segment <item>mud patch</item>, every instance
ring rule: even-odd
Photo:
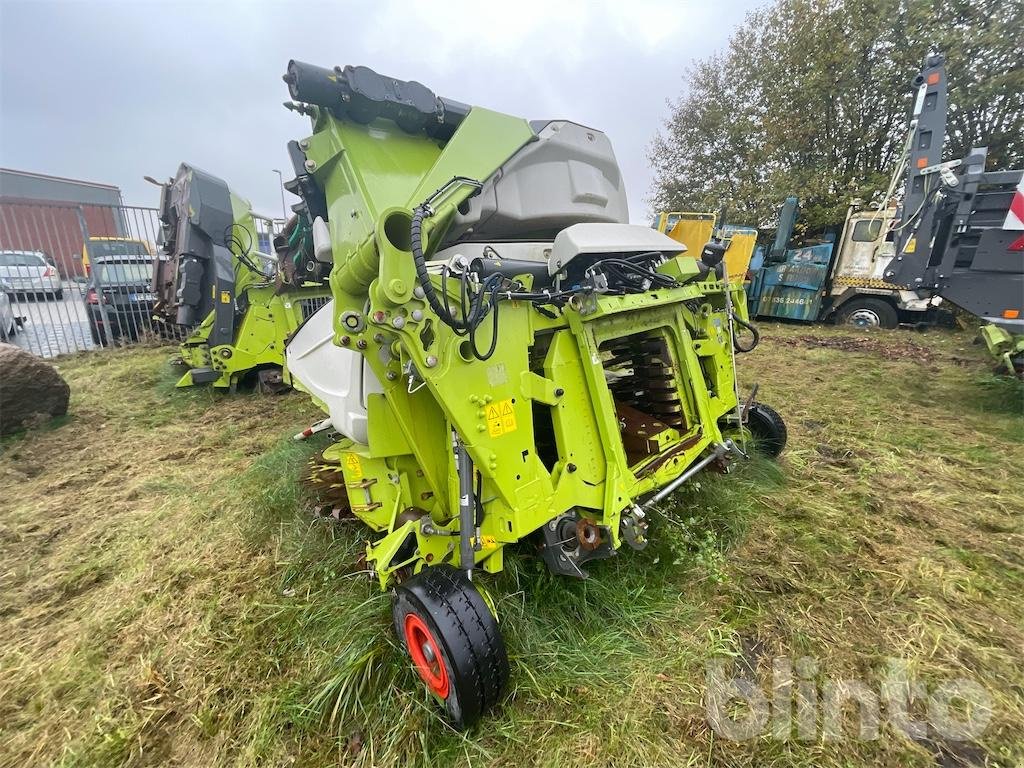
[[[791,347],[832,349],[840,351],[874,355],[889,360],[914,360],[920,362],[932,362],[946,358],[943,354],[936,351],[933,347],[905,338],[898,338],[887,336],[821,336],[809,334],[790,337],[772,338],[773,343]]]

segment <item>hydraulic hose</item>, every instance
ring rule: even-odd
[[[468,325],[452,316],[437,295],[430,280],[422,247],[422,226],[423,220],[428,214],[428,209],[422,205],[414,209],[411,222],[410,235],[411,248],[418,282],[431,309],[443,322],[457,332],[468,330]]]
[[[452,314],[450,304],[446,292],[443,300],[438,296],[430,279],[422,246],[422,222],[431,212],[425,204],[414,209],[410,227],[410,244],[418,282],[424,293],[424,297],[434,313],[458,335],[469,334],[472,352],[476,358],[483,361],[489,359],[496,349],[498,336],[498,287],[502,277],[499,273],[489,276],[479,291],[470,299],[468,312],[465,307],[466,290],[464,273],[461,288],[464,318],[459,319]],[[475,331],[489,310],[493,315],[492,339],[488,350],[482,354],[478,350],[476,344]]]
[[[739,343],[737,335],[733,337],[733,342],[735,350],[740,353],[746,353],[751,351],[758,345],[760,337],[759,332],[755,326],[742,320],[738,316],[733,315],[734,322],[750,331],[752,335],[752,341],[749,346],[744,346]]]
[[[573,291],[525,291],[519,281],[510,281],[506,270],[471,269],[469,264],[462,272],[460,282],[460,317],[453,313],[447,289],[448,271],[447,266],[441,274],[443,296],[439,297],[430,278],[423,248],[423,221],[435,214],[431,204],[454,185],[465,184],[475,187],[479,191],[481,183],[468,177],[456,176],[413,210],[410,225],[410,249],[413,257],[416,279],[430,308],[444,324],[451,328],[457,336],[469,336],[471,352],[477,360],[484,361],[490,358],[496,350],[499,334],[499,302],[504,299],[546,303],[557,303],[569,297]],[[674,280],[628,260],[612,260],[616,264],[608,264],[614,269],[625,269],[666,287]],[[493,314],[490,346],[483,353],[478,349],[475,333],[489,312]],[[469,273],[474,272],[479,277],[487,271],[476,290],[469,291]],[[496,260],[501,261],[499,254],[489,247]],[[507,262],[514,271],[518,263]],[[483,260],[477,259],[478,264],[486,264]]]

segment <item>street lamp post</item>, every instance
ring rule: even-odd
[[[281,171],[277,169],[273,169],[273,172],[277,174],[279,178],[283,218],[287,223],[288,217],[287,208],[285,198],[285,189],[283,179],[283,175]]]

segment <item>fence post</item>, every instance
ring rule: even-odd
[[[88,228],[82,207],[78,205],[76,210],[83,238],[84,247],[89,257],[90,267],[86,286],[88,290],[90,284],[94,285],[97,296],[99,310],[103,317],[103,335],[106,341],[106,346],[113,347],[113,337],[110,326],[110,316],[104,300],[100,272],[95,261],[90,239]],[[87,320],[91,321],[87,312]]]

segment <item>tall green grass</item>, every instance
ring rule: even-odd
[[[954,334],[856,334],[840,329],[767,326],[758,352],[744,359],[743,374],[787,420],[791,443],[779,464],[756,459],[729,476],[703,474],[652,514],[651,546],[588,565],[588,582],[552,577],[526,542],[509,550],[504,573],[476,579],[496,603],[513,668],[509,690],[499,708],[466,735],[450,730],[397,646],[391,625],[389,597],[355,571],[366,533],[358,523],[318,519],[298,479],[322,440],[296,444],[287,437],[320,417],[306,399],[174,390],[164,350],[136,350],[60,362],[74,393],[68,423],[4,442],[0,479],[20,494],[0,493],[0,765],[132,766],[391,765],[935,765],[935,755],[978,755],[990,765],[1017,766],[1024,760],[1021,649],[1024,645],[1024,607],[1020,600],[1023,419],[1014,384],[988,378],[982,354]],[[994,696],[993,723],[978,743],[962,748],[937,739],[919,746],[889,731],[875,742],[725,741],[709,729],[702,702],[706,661],[726,657],[760,683],[769,680],[772,655],[820,658],[824,673],[872,680],[888,657],[905,658],[928,684],[962,674],[978,682]],[[112,379],[124,394],[111,398]]]

